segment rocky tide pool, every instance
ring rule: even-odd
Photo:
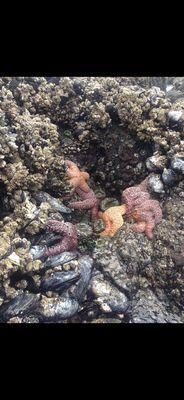
[[[184,323],[184,318],[184,159],[184,78],[162,77],[4,77],[0,79],[0,323],[53,323]]]

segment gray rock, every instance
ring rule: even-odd
[[[146,161],[146,166],[148,170],[152,172],[156,172],[163,171],[165,165],[167,160],[166,156],[162,156],[158,154],[156,154],[151,157],[149,157]]]
[[[184,156],[175,156],[171,161],[171,167],[174,171],[184,174]]]
[[[96,247],[93,253],[93,257],[96,262],[96,264],[106,277],[123,291],[130,297],[137,291],[140,285],[142,285],[142,281],[139,275],[140,268],[142,271],[151,263],[153,251],[152,244],[144,234],[138,234],[132,231],[131,225],[126,222],[124,229],[120,230],[113,240],[100,239],[96,242]],[[144,285],[145,287],[145,280]]]
[[[174,315],[168,312],[163,302],[160,301],[151,290],[147,289],[145,290],[140,290],[136,295],[132,303],[131,315],[130,322],[135,323],[182,323],[182,321],[178,315]]]
[[[98,274],[100,275],[94,277],[91,282],[90,286],[90,290],[96,299],[95,301],[100,307],[103,312],[108,313],[114,312],[117,313],[123,313],[127,310],[128,306],[129,305],[128,300],[124,293],[120,291],[115,287],[105,280],[102,274]]]
[[[93,231],[91,226],[85,223],[80,223],[76,224],[77,231],[77,235],[80,237],[85,237],[83,238],[90,237],[93,233]]]
[[[99,319],[95,319],[91,322],[96,324],[99,323],[121,323],[121,320],[116,318],[97,318]]]
[[[176,110],[170,110],[168,113],[168,117],[170,121],[174,122],[178,122],[180,119],[183,113],[180,109],[180,111]]]
[[[153,174],[149,176],[149,186],[151,190],[153,193],[157,193],[162,194],[160,193],[165,193],[164,188],[163,182],[162,181],[159,175]]]
[[[164,168],[164,170],[162,174],[162,179],[165,185],[171,186],[174,185],[174,184],[177,180],[177,174],[171,169]]]
[[[101,211],[103,211],[103,212],[107,209],[111,207],[117,206],[119,205],[119,201],[117,199],[113,198],[106,198],[108,197],[104,198],[101,202],[100,207]]]
[[[177,90],[174,88],[171,89],[171,90],[167,92],[167,95],[171,101],[171,102],[175,102],[177,100],[182,98],[183,96],[183,92],[179,90]]]
[[[149,102],[150,100],[151,105],[155,106],[159,105],[159,100],[163,97],[163,93],[160,88],[156,86],[152,86],[151,90],[150,91]]]

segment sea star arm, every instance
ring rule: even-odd
[[[47,256],[52,256],[58,254],[59,254],[65,251],[69,251],[71,247],[70,244],[70,243],[67,237],[65,236],[59,243],[46,249],[45,254]]]
[[[147,222],[145,229],[145,233],[149,239],[152,239],[153,237],[153,230],[155,226],[155,222],[150,220],[151,221]]]
[[[76,190],[76,193],[83,199],[80,201],[73,202],[69,204],[70,207],[76,209],[89,209],[96,205],[97,203],[97,199],[93,191],[91,190],[87,193],[86,193],[78,187]]]
[[[50,231],[66,235],[72,236],[74,229],[75,231],[75,226],[70,223],[69,223],[62,221],[55,220],[51,220],[47,222],[46,228],[49,232]]]
[[[75,163],[70,160],[66,159],[64,161],[67,166],[67,167],[72,168],[73,166],[73,168],[77,167],[78,168]]]
[[[71,177],[70,181],[70,185],[74,187],[75,188],[79,186],[80,180],[78,177]]]
[[[145,231],[146,227],[146,222],[144,221],[140,221],[142,222],[138,222],[133,225],[132,230],[135,232],[139,233],[143,233]]]
[[[124,215],[127,211],[127,206],[124,204],[120,206],[121,214]]]
[[[77,186],[83,191],[87,193],[88,191],[89,193],[91,189],[90,188],[84,179],[83,177],[82,179],[80,178],[79,177],[78,184]]]
[[[137,187],[139,187],[141,191],[146,192],[148,188],[149,178],[148,177],[144,179]]]
[[[112,226],[112,222],[110,218],[107,214],[100,212],[98,214],[101,219],[102,219],[105,224],[105,227],[104,232],[103,230],[100,234],[101,237],[108,236]]]
[[[69,203],[69,207],[76,209],[82,210],[84,209],[88,209],[92,208],[94,204],[94,200],[89,198],[89,199],[84,200],[80,201],[73,202]]]
[[[90,177],[88,173],[84,171],[81,172],[82,177],[86,180],[89,180],[89,176]]]
[[[91,209],[91,220],[94,221],[98,219],[98,213],[100,201],[101,200],[97,199],[96,203]]]
[[[66,233],[66,226],[64,222],[63,221],[53,220],[49,220],[46,225],[46,229],[49,231],[60,233],[63,234],[61,233]]]
[[[135,209],[139,214],[145,218],[145,220],[149,220],[154,219],[156,223],[160,222],[162,219],[162,210],[158,201],[156,200],[145,200],[144,203],[135,208]]]

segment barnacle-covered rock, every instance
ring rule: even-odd
[[[165,193],[164,188],[163,182],[162,181],[160,177],[161,176],[153,173],[149,175],[149,189],[152,190],[150,191],[154,193],[158,193],[162,194]]]
[[[76,224],[77,232],[77,233],[79,237],[84,237],[84,238],[92,236],[93,230],[91,226],[85,223],[81,223],[83,222]]]
[[[171,167],[173,170],[182,174],[184,174],[184,153],[181,155],[176,155],[171,161]]]
[[[116,288],[107,281],[105,281],[103,276],[102,274],[98,274],[98,275],[91,279],[90,289],[92,293],[95,298],[95,302],[99,305],[100,305],[101,310],[105,313],[112,313],[110,312],[118,313],[122,313],[126,312],[127,309],[129,304],[127,298],[124,293],[123,293]]]
[[[0,80],[0,287],[3,291],[0,300],[2,304],[28,292],[40,293],[42,280],[47,270],[54,273],[75,271],[80,265],[79,252],[72,252],[74,256],[64,254],[44,260],[41,256],[40,250],[58,240],[57,234],[53,237],[41,232],[48,220],[56,219],[62,221],[79,224],[80,235],[77,249],[83,254],[91,254],[97,268],[102,272],[100,287],[107,285],[114,300],[111,308],[115,310],[122,294],[128,299],[130,306],[125,312],[125,319],[119,316],[122,322],[130,320],[140,313],[131,314],[131,302],[137,292],[143,300],[141,309],[150,307],[151,316],[145,317],[146,321],[160,321],[158,310],[165,321],[171,322],[171,308],[174,316],[183,309],[183,277],[182,272],[183,260],[182,245],[183,219],[182,212],[184,193],[183,180],[184,124],[183,78],[142,77],[3,77]],[[152,243],[143,235],[134,232],[127,220],[114,238],[96,239],[103,227],[101,221],[97,220],[93,226],[93,233],[88,213],[78,211],[64,212],[69,208],[62,203],[62,198],[72,194],[64,162],[66,158],[72,160],[90,175],[90,186],[98,199],[102,201],[112,196],[118,204],[109,204],[106,208],[119,204],[122,190],[140,183],[148,176],[148,171],[154,173],[149,182],[156,199],[162,199],[163,213],[163,221],[155,228]],[[93,262],[84,262],[83,275],[76,290],[77,281],[68,290],[67,295],[59,297],[51,292],[44,296],[37,317],[34,310],[22,315],[13,312],[4,320],[10,322],[66,321],[68,317],[72,322],[106,318],[104,314],[109,316],[108,320],[114,317],[113,311],[102,311],[101,304],[93,303],[101,297],[93,295],[91,317],[87,318],[92,292],[88,290],[93,272]],[[103,190],[103,195],[97,196],[98,187]],[[81,228],[80,223],[88,225],[88,230]],[[38,201],[39,194],[47,196]],[[109,299],[102,302],[106,308]],[[163,194],[162,180],[165,186]]]
[[[163,155],[158,154],[160,153],[155,153],[153,156],[149,157],[146,161],[146,166],[149,171],[154,172],[159,172],[163,171],[163,170],[165,166],[167,161],[167,157]]]
[[[163,290],[167,295],[171,303],[182,309],[183,307],[183,278],[184,280],[182,264],[182,250],[184,238],[184,224],[183,213],[184,203],[182,198],[172,198],[166,202],[164,211],[167,219],[162,221],[155,229],[155,239],[153,243],[153,251],[152,262],[142,272],[143,274],[149,281],[154,290]]]
[[[153,251],[152,245],[145,235],[138,235],[132,231],[130,225],[126,224],[118,233],[114,238],[112,243],[110,240],[98,239],[96,247],[94,250],[93,256],[100,270],[102,270],[105,275],[110,277],[111,281],[115,283],[115,285],[119,287],[130,297],[136,292],[141,285],[146,283],[141,282],[139,274],[140,269],[146,268],[151,262]]]
[[[152,291],[148,289],[142,290],[138,292],[132,302],[130,322],[133,323],[183,323],[183,318],[176,314],[171,313],[167,308],[168,304],[160,301]]]

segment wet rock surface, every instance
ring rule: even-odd
[[[183,319],[176,314],[169,313],[167,310],[167,306],[163,302],[159,301],[153,292],[147,289],[148,290],[142,290],[138,292],[134,299],[132,303],[132,308],[130,314],[130,322],[133,323],[183,323]]]

